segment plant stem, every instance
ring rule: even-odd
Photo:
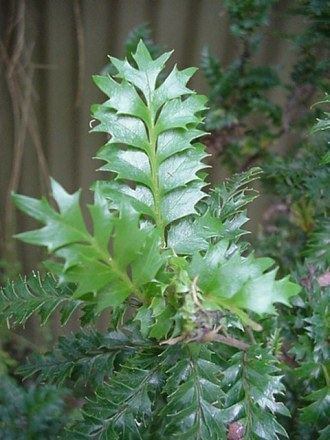
[[[236,339],[232,337],[216,334],[213,338],[213,341],[223,343],[223,344],[237,348],[240,350],[245,351],[249,348],[249,344],[246,343],[240,340]]]
[[[135,286],[129,277],[126,272],[122,271],[108,253],[101,249],[100,247],[93,237],[90,236],[89,239],[91,245],[100,255],[101,261],[111,268],[111,269],[127,286],[130,290],[136,294],[139,299],[143,301],[143,296],[139,289]]]
[[[156,134],[154,117],[152,109],[152,104],[149,101],[148,104],[149,113],[150,117],[148,127],[149,141],[150,145],[149,154],[149,161],[151,172],[151,180],[152,190],[154,202],[154,211],[156,227],[158,228],[161,234],[162,244],[165,245],[165,228],[164,221],[162,216],[161,207],[161,190],[159,184],[158,173],[159,169],[159,165],[156,152],[157,150],[157,136]]]

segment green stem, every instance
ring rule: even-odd
[[[99,253],[101,261],[111,268],[112,271],[125,283],[129,290],[135,293],[139,299],[143,301],[144,297],[140,291],[133,283],[126,272],[123,271],[119,268],[114,259],[112,259],[110,255],[100,247],[93,237],[90,237],[90,243],[95,250]]]
[[[101,248],[93,236],[88,233],[82,233],[74,227],[74,230],[80,232],[82,237],[82,241],[88,242],[96,251],[99,255],[102,262],[111,268],[113,272],[115,272],[118,277],[126,284],[130,291],[134,292],[142,302],[144,297],[141,292],[132,282],[127,273],[121,270],[116,263],[111,257],[108,252]]]
[[[161,238],[164,245],[165,242],[165,229],[164,220],[162,216],[161,209],[161,190],[159,184],[159,165],[157,155],[157,137],[155,127],[155,123],[152,109],[152,105],[149,101],[148,106],[150,118],[148,126],[150,148],[149,151],[149,161],[151,172],[151,183],[154,202],[154,211],[156,227],[158,228],[161,234]]]
[[[188,345],[187,347],[190,359],[190,364],[192,371],[194,387],[195,389],[198,406],[196,409],[196,416],[195,421],[198,427],[198,433],[200,430],[200,428],[202,416],[201,404],[202,396],[202,392],[198,378],[198,373],[196,370],[196,361],[195,356],[192,352],[190,346]]]
[[[242,381],[244,392],[245,407],[246,427],[245,434],[248,438],[250,434],[252,429],[253,418],[253,414],[251,409],[253,405],[253,402],[250,395],[250,386],[249,381],[247,376],[248,360],[248,354],[245,352],[242,357]]]
[[[155,373],[159,368],[159,364],[157,366],[150,370],[145,378],[141,382],[136,389],[131,389],[132,391],[128,396],[128,397],[118,404],[118,411],[114,414],[107,418],[102,422],[102,425],[98,431],[98,434],[104,433],[111,424],[115,424],[115,422],[119,419],[128,411],[130,411],[131,402],[135,400],[139,393],[143,393],[143,388],[148,384]]]

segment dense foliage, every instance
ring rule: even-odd
[[[19,234],[21,240],[46,247],[57,259],[47,262],[47,266],[59,279],[59,287],[49,275],[43,282],[38,275],[4,288],[2,295],[2,314],[16,323],[24,323],[33,311],[38,311],[44,323],[59,306],[64,324],[82,303],[88,310],[88,320],[93,321],[106,307],[113,309],[115,330],[104,336],[86,332],[61,340],[54,353],[35,361],[29,372],[38,372],[42,378],[61,383],[67,379],[85,380],[95,395],[84,407],[83,418],[70,428],[73,438],[145,438],[156,435],[160,438],[220,438],[225,435],[229,423],[238,420],[248,436],[263,436],[262,432],[285,433],[274,417],[277,412],[288,414],[288,410],[274,399],[283,390],[271,349],[249,346],[246,340],[246,329],[261,331],[260,319],[275,313],[274,303],[290,304],[289,299],[298,293],[299,287],[287,278],[277,279],[273,259],[256,257],[247,244],[241,241],[241,226],[246,220],[245,207],[253,195],[245,192],[245,184],[257,177],[259,170],[255,169],[233,178],[209,194],[205,193],[205,154],[203,145],[196,140],[205,134],[201,129],[206,98],[192,92],[186,85],[195,69],[179,70],[175,67],[160,84],[157,79],[171,53],[153,59],[141,40],[133,57],[134,63],[110,58],[118,72],[116,76],[95,76],[94,81],[109,96],[103,105],[92,106],[93,116],[101,122],[92,130],[108,132],[110,139],[97,155],[105,164],[102,169],[113,173],[114,178],[94,184],[94,204],[89,206],[92,230],[87,227],[79,205],[79,192],[70,195],[57,182],[52,181],[52,193],[57,209],[45,199],[39,200],[20,195],[13,196],[17,206],[43,224],[43,228]],[[129,331],[122,324],[133,322],[136,328]],[[233,351],[222,350],[222,344],[234,347]],[[267,397],[256,390],[263,384]],[[233,354],[238,350],[244,352],[243,356]]]
[[[66,393],[57,389],[53,386],[47,385],[39,388],[32,386],[26,390],[20,387],[11,379],[3,375],[0,378],[0,439],[5,440],[27,440],[53,438],[64,434],[64,428],[69,419],[67,415],[67,404],[65,401]]]
[[[274,344],[277,355],[282,361],[281,366],[287,388],[285,401],[291,413],[291,420],[284,423],[291,438],[300,439],[329,438],[328,424],[330,407],[329,369],[330,365],[329,337],[330,331],[329,296],[330,177],[329,166],[329,94],[318,104],[312,106],[315,93],[329,92],[329,65],[330,45],[329,6],[327,1],[296,1],[290,13],[304,20],[306,28],[298,34],[291,33],[287,35],[296,51],[297,57],[291,73],[289,82],[283,83],[275,67],[256,65],[253,57],[259,49],[261,32],[270,19],[271,2],[227,2],[228,12],[231,18],[233,32],[241,46],[241,53],[231,65],[224,66],[206,50],[203,55],[202,66],[209,84],[211,105],[206,121],[211,134],[207,141],[210,151],[215,155],[231,170],[243,169],[256,164],[262,165],[264,190],[271,195],[272,202],[264,214],[263,226],[255,243],[257,254],[267,253],[279,263],[281,274],[289,271],[304,288],[298,299],[294,298],[293,309],[281,308],[279,316],[267,324],[266,338]],[[274,87],[287,89],[287,101],[281,110],[268,93]],[[274,154],[273,148],[282,145],[282,154]],[[238,65],[241,72],[236,76]]]
[[[51,180],[52,199],[36,199],[16,194],[12,197],[18,207],[42,225],[39,229],[18,234],[18,239],[48,249],[47,275],[36,273],[4,286],[0,293],[0,317],[11,326],[24,325],[33,314],[38,314],[44,326],[58,313],[64,326],[80,317],[80,330],[61,338],[49,353],[33,355],[16,373],[46,385],[21,388],[3,374],[0,385],[0,438],[20,438],[24,425],[26,438],[120,439],[229,439],[329,439],[330,396],[329,303],[330,296],[329,143],[330,114],[321,110],[330,103],[329,96],[307,113],[307,105],[316,90],[327,91],[328,62],[320,59],[317,48],[322,41],[324,54],[329,50],[329,11],[325,1],[301,1],[294,14],[302,14],[310,21],[303,34],[289,36],[299,53],[288,88],[288,105],[283,110],[269,98],[268,90],[283,85],[274,68],[254,65],[253,56],[259,47],[260,33],[268,22],[273,1],[225,1],[231,24],[231,30],[243,52],[227,67],[206,50],[202,54],[202,67],[210,86],[209,101],[186,86],[195,68],[165,70],[165,64],[172,53],[161,54],[145,25],[132,32],[126,44],[127,60],[111,58],[111,63],[93,80],[107,97],[103,104],[92,106],[93,131],[105,132],[107,141],[97,154],[106,179],[93,183],[94,203],[85,209],[80,206],[80,191],[69,195],[57,181]],[[253,248],[246,235],[247,209],[258,193],[251,186],[259,178],[273,199]],[[208,186],[209,151],[235,174],[214,188]],[[292,131],[298,133],[298,142],[283,155],[275,155],[270,149]],[[95,329],[99,316],[105,311],[110,323],[103,333]],[[3,360],[5,366],[12,361],[0,352]],[[5,402],[8,395],[14,396],[10,405]]]

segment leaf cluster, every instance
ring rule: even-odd
[[[58,364],[59,373],[49,369],[50,378],[44,366],[60,359],[75,357],[75,373],[84,377],[90,386],[96,387],[83,408],[82,417],[69,423],[67,438],[151,439],[155,437],[161,439],[187,438],[192,439],[224,439],[232,423],[238,424],[245,433],[245,438],[262,439],[277,439],[286,434],[276,418],[276,414],[289,415],[284,405],[276,400],[284,389],[280,379],[277,360],[266,350],[256,346],[242,352],[235,352],[230,349],[226,350],[218,343],[200,344],[196,343],[182,344],[166,347],[151,345],[149,340],[144,340],[135,327],[135,332],[129,327],[117,332],[106,333],[102,338],[108,342],[101,345],[104,352],[113,353],[117,350],[120,338],[130,349],[129,357],[122,357],[107,370],[100,359],[100,341],[90,338],[88,361],[85,352],[76,357],[77,349],[71,344],[64,344],[62,340],[52,355],[43,360],[34,359],[24,372],[36,372],[40,379],[60,383],[72,377],[72,370],[62,369],[61,360]],[[74,336],[75,341],[86,339],[86,335],[81,333]],[[97,372],[99,369],[108,373],[103,379]]]
[[[235,175],[213,190],[206,192],[206,153],[202,142],[206,99],[186,86],[195,68],[180,70],[175,66],[167,76],[162,75],[171,52],[154,57],[141,40],[133,54],[124,60],[110,58],[116,74],[94,76],[95,84],[107,95],[104,103],[92,106],[92,116],[99,123],[91,130],[106,133],[107,140],[96,156],[103,162],[100,169],[109,173],[110,178],[93,184],[94,202],[84,211],[80,206],[80,191],[70,194],[52,179],[52,199],[35,199],[17,194],[13,196],[16,206],[42,224],[39,229],[18,234],[18,238],[28,243],[45,247],[52,258],[45,264],[51,273],[42,280],[38,274],[5,287],[0,293],[0,315],[14,324],[23,324],[36,311],[45,323],[55,310],[60,310],[63,324],[80,308],[86,310],[82,325],[96,320],[103,310],[110,309],[112,330],[102,334],[91,329],[61,339],[53,352],[37,357],[21,371],[26,375],[38,375],[42,381],[80,385],[88,399],[76,422],[69,427],[68,438],[140,439],[157,438],[222,439],[236,426],[250,439],[276,439],[286,435],[275,414],[289,415],[284,406],[274,398],[283,392],[276,360],[259,335],[256,342],[253,332],[262,330],[262,325],[276,315],[278,303],[288,307],[301,288],[287,277],[278,279],[273,259],[256,256],[247,243],[241,241],[247,219],[246,207],[255,197],[255,192],[246,187],[261,174],[257,168]]]
[[[47,267],[59,277],[59,281],[76,286],[72,296],[74,306],[83,302],[97,314],[109,307],[116,311],[129,299],[137,302],[137,318],[144,326],[143,333],[158,338],[185,336],[197,326],[200,312],[226,311],[234,314],[245,323],[249,323],[256,329],[260,327],[249,318],[249,311],[258,314],[275,313],[274,302],[288,304],[288,299],[299,291],[288,279],[275,280],[276,269],[270,271],[273,261],[243,255],[244,249],[235,243],[242,233],[239,227],[246,222],[245,207],[254,198],[244,187],[258,176],[259,171],[254,169],[240,176],[236,176],[208,195],[203,190],[205,183],[204,147],[198,140],[204,133],[201,128],[206,99],[187,88],[187,82],[196,69],[190,68],[180,71],[176,66],[162,82],[158,84],[158,77],[171,53],[165,53],[154,60],[141,40],[133,57],[134,64],[111,57],[111,61],[119,73],[115,76],[97,76],[93,79],[108,98],[103,104],[92,106],[93,117],[100,123],[92,130],[106,132],[110,138],[96,156],[106,163],[100,169],[113,173],[111,181],[99,181],[94,186],[94,204],[88,207],[93,227],[87,227],[79,202],[79,191],[71,195],[52,179],[52,194],[57,208],[43,198],[39,200],[20,195],[14,195],[14,201],[19,208],[43,224],[41,229],[21,233],[17,237],[28,243],[44,246],[57,258],[47,263]]]
[[[330,406],[329,369],[330,352],[329,347],[330,322],[329,305],[329,199],[329,165],[325,159],[328,148],[328,133],[326,132],[329,115],[326,111],[311,130],[314,138],[308,148],[301,148],[290,162],[283,160],[270,164],[268,170],[272,169],[273,190],[283,197],[286,204],[291,211],[291,215],[285,224],[281,224],[277,216],[273,222],[277,230],[281,231],[281,237],[277,236],[277,249],[273,251],[277,259],[287,266],[289,263],[296,277],[304,287],[302,294],[294,303],[292,311],[282,310],[278,324],[282,329],[284,351],[288,360],[296,367],[294,371],[287,364],[284,370],[286,374],[285,381],[292,396],[289,405],[294,415],[292,434],[295,438],[307,439],[312,438],[325,439],[328,435],[328,423]],[[290,247],[295,237],[292,231],[299,232],[299,238],[296,242],[295,254],[289,255],[281,249],[282,244],[289,239]],[[281,170],[275,177],[274,169]],[[279,175],[285,176],[281,183]],[[323,103],[328,103],[327,95]],[[271,242],[263,240],[264,245]]]

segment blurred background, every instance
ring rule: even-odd
[[[261,32],[250,48],[245,47],[244,39],[229,28],[233,24],[229,15],[226,1],[210,0],[0,0],[0,103],[0,180],[1,256],[7,272],[28,271],[35,267],[41,257],[39,249],[17,243],[11,238],[13,233],[32,227],[31,220],[19,215],[12,206],[9,195],[12,190],[33,196],[47,194],[49,174],[58,180],[70,191],[80,187],[86,190],[95,176],[95,169],[99,165],[91,158],[104,140],[101,135],[89,133],[89,106],[103,98],[91,81],[91,75],[106,68],[108,54],[124,56],[126,41],[133,43],[141,35],[153,40],[160,49],[174,49],[173,62],[177,62],[181,68],[192,65],[201,67],[206,48],[219,60],[224,68],[236,62],[233,69],[238,71],[237,58],[251,57],[255,66],[273,67],[283,83],[289,82],[290,74],[299,54],[288,36],[302,31],[308,24],[308,19],[292,11],[294,2],[274,1],[259,2],[265,11],[264,16],[256,17],[259,21],[253,31]],[[284,105],[289,91],[275,83],[266,90],[267,97],[277,104]],[[209,93],[210,87],[203,69],[198,71],[191,84],[198,92]],[[213,159],[213,180],[218,181],[222,175],[221,157]],[[251,215],[255,220],[261,208],[257,207]],[[272,147],[285,147],[283,139]],[[84,191],[85,201],[90,196]]]

